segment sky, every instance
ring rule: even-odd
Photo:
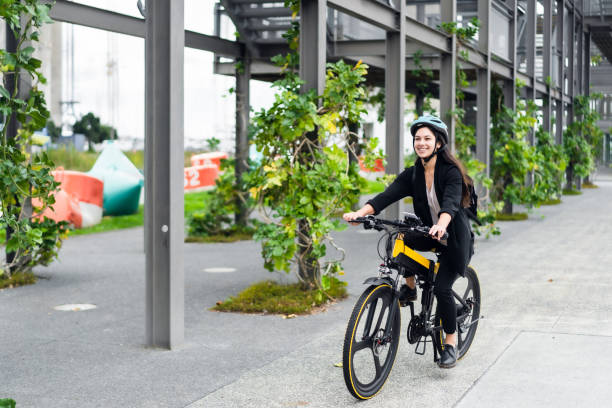
[[[70,94],[67,65],[64,61],[63,101],[74,100],[74,115],[77,119],[90,111],[100,117],[103,123],[112,125],[117,129],[122,149],[143,149],[144,135],[144,39],[70,24],[56,23],[61,25],[63,37],[63,60],[68,61],[70,56],[67,38],[74,37],[74,99]],[[220,150],[233,153],[235,128],[235,96],[229,93],[229,89],[235,87],[235,78],[213,74],[213,53],[185,48],[184,79],[184,144],[186,149],[199,150],[206,146],[206,139],[214,137],[221,140]],[[185,29],[211,35],[214,29],[214,0],[185,0]],[[141,17],[135,0],[77,0],[80,3],[136,17]],[[269,83],[251,80],[250,96],[251,110],[258,111],[273,104],[274,95]],[[376,114],[373,109],[364,120],[374,123],[374,136],[378,138],[384,151],[385,125],[376,121]],[[226,16],[222,21],[222,37],[233,41],[235,28]],[[405,147],[411,151],[411,137],[406,129],[405,134]],[[408,121],[411,115],[407,115],[404,120]]]
[[[74,25],[62,24],[64,39],[73,31],[74,39],[74,100],[78,102],[74,107],[76,118],[91,111],[100,117],[102,122],[114,125],[122,139],[144,140],[144,39]],[[221,150],[233,150],[235,107],[235,98],[227,91],[236,85],[233,77],[213,74],[213,53],[185,48],[184,80],[185,86],[184,96],[185,104],[184,128],[185,147],[197,149],[205,145],[205,140],[214,137],[222,140]],[[214,0],[185,0],[185,29],[207,34],[213,34],[214,14]],[[114,0],[79,0],[80,3],[134,16],[140,17],[136,1]],[[270,105],[274,99],[268,83],[251,80],[251,103],[254,110]],[[222,37],[232,38],[235,30],[229,19],[224,21]],[[70,100],[69,83],[65,72],[63,99]],[[64,42],[64,58],[68,58],[67,46]]]

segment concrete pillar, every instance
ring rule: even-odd
[[[417,4],[416,9],[417,7],[417,21],[422,22],[420,23],[426,24],[425,5],[426,4]]]
[[[490,172],[490,119],[491,113],[490,100],[491,86],[490,57],[490,45],[489,41],[490,31],[490,24],[491,4],[489,0],[478,0],[478,17],[481,23],[478,47],[480,51],[486,55],[486,68],[478,69],[477,74],[477,108],[476,131],[476,155],[477,159],[486,164],[485,171],[488,176]]]
[[[63,81],[62,70],[63,63],[62,52],[62,46],[63,42],[62,35],[62,23],[56,22],[51,25],[51,74],[49,79],[50,95],[50,100],[48,100],[48,107],[53,121],[57,126],[61,126],[62,120],[62,108],[61,104],[62,98]]]
[[[243,174],[248,171],[248,162],[249,152],[248,133],[250,102],[250,59],[243,59],[240,68],[236,70],[236,86],[235,91],[236,95],[236,129],[235,152],[235,174],[237,186],[240,186]],[[235,223],[241,225],[246,225],[247,219],[247,209],[243,201],[239,197],[237,200],[237,211],[235,215]]]
[[[575,13],[572,8],[569,12],[569,26],[566,28],[570,35],[570,40],[568,46],[568,52],[569,60],[568,64],[567,73],[568,86],[567,93],[569,95],[571,103],[569,104],[567,123],[569,124],[574,121],[574,111],[573,107],[574,91],[574,77],[575,73],[574,70],[576,54],[575,43]]]
[[[145,65],[145,187],[146,263],[146,343],[150,346],[172,349],[180,346],[184,340],[184,273],[183,256],[184,234],[184,195],[183,188],[184,148],[184,5],[182,0],[148,0],[146,10]]]
[[[399,174],[403,166],[404,140],[404,111],[405,89],[405,49],[406,39],[405,24],[406,6],[403,0],[400,4],[399,31],[387,32],[386,37],[385,80],[385,113],[386,135],[386,155],[387,163],[386,174]],[[394,203],[385,210],[385,218],[400,219],[400,203]]]
[[[544,6],[543,49],[543,77],[547,84],[547,92],[543,99],[543,126],[545,131],[552,132],[552,104],[553,104],[551,96],[552,84],[552,7],[551,1],[543,1]]]
[[[451,47],[451,53],[441,55],[440,78],[440,90],[439,94],[440,100],[440,118],[447,124],[449,133],[449,142],[452,153],[455,153],[455,123],[454,116],[450,113],[455,110],[456,94],[456,55],[457,51],[456,42],[456,37],[454,34],[449,40]],[[455,22],[457,13],[456,0],[441,0],[440,5],[442,22]]]
[[[528,87],[526,96],[528,100],[531,100],[535,102],[536,96],[536,79],[535,70],[536,48],[535,40],[537,27],[536,24],[536,6],[537,0],[528,0],[527,9],[526,45],[527,49],[527,75],[530,77],[532,85]],[[535,126],[530,133],[530,140],[531,144],[535,144]]]
[[[319,96],[323,93],[325,85],[326,41],[326,13],[327,9],[325,0],[302,0],[300,4],[300,72],[301,79],[305,81],[303,88],[304,92],[312,89],[316,89]]]
[[[584,33],[584,41],[583,46],[584,54],[583,83],[583,95],[590,95],[590,61],[591,57],[590,50],[590,43],[591,38],[590,31]]]
[[[555,80],[559,88],[560,94],[560,98],[557,103],[555,130],[555,137],[556,143],[561,144],[562,140],[564,109],[565,102],[563,102],[565,69],[564,66],[564,49],[563,44],[565,27],[564,24],[565,0],[557,0],[557,35],[556,39],[557,55],[554,57],[558,58],[559,64],[559,76]]]

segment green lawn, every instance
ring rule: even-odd
[[[136,227],[144,225],[143,214],[143,208],[142,204],[136,214],[120,216],[104,216],[99,224],[91,227],[71,230],[69,235],[83,235],[120,229]],[[212,191],[186,193],[184,197],[185,220],[194,212],[202,210]],[[381,182],[377,181],[367,181],[367,186],[362,192],[362,194],[372,194],[381,192],[385,189],[385,185]],[[0,234],[0,243],[4,242],[5,235],[3,231]],[[81,151],[80,159],[84,156]],[[90,165],[85,162],[84,167]]]
[[[142,204],[139,208],[138,213],[130,215],[120,216],[104,216],[101,222],[94,226],[86,228],[72,230],[69,235],[81,235],[134,227],[142,226],[144,224],[143,217],[143,207]],[[204,204],[211,192],[206,191],[202,192],[186,193],[184,198],[185,218],[187,219],[193,212],[198,211],[204,208]]]
[[[384,191],[385,187],[384,183],[374,180],[367,180],[367,185],[361,192],[361,194],[372,194],[379,193],[383,191]]]

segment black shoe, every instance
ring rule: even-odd
[[[413,302],[413,301],[417,300],[417,290],[415,286],[414,290],[407,285],[403,285],[400,289],[399,296],[400,305],[403,306],[407,306],[409,302]]]
[[[445,344],[444,349],[441,354],[438,364],[440,368],[451,368],[455,366],[457,360],[455,347],[451,345]]]

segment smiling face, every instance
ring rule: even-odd
[[[433,153],[436,146],[436,144],[439,149],[441,145],[440,142],[436,143],[436,139],[434,134],[430,128],[423,126],[416,131],[414,138],[414,148],[416,153],[419,157],[423,159],[429,157]]]

